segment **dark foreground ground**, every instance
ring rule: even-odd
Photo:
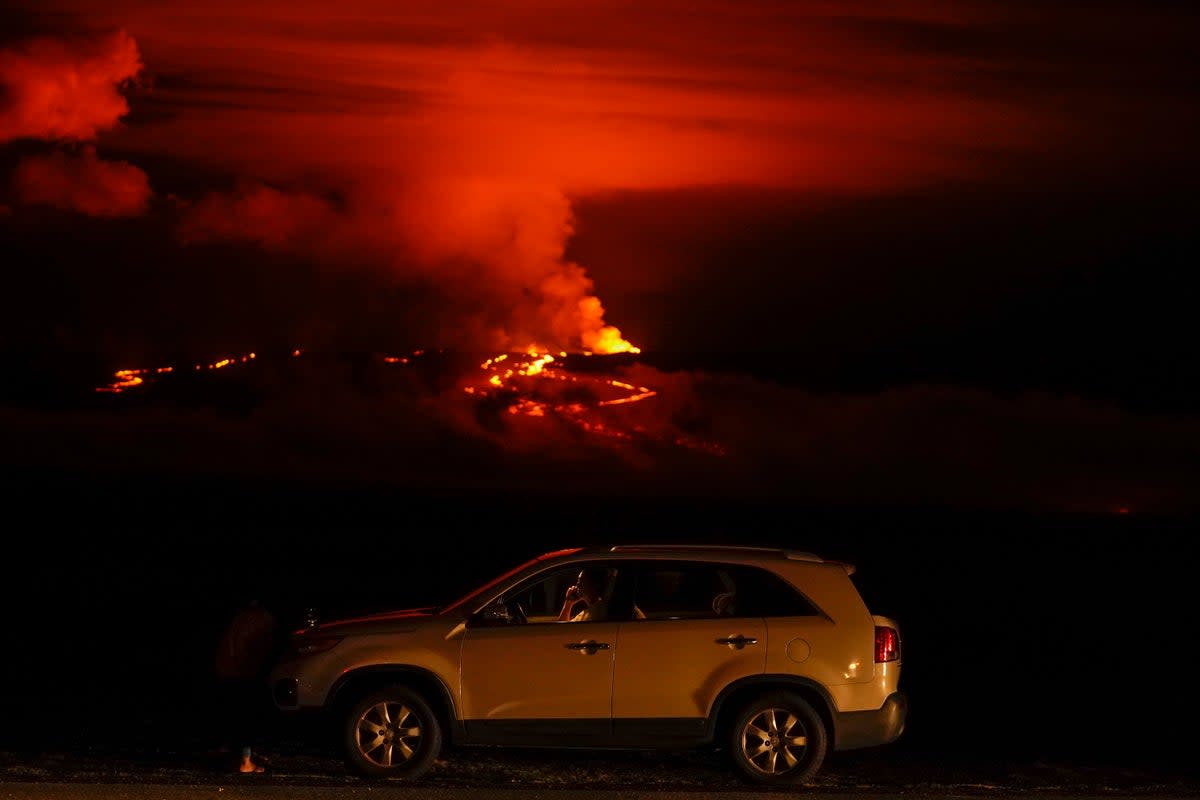
[[[1010,761],[985,757],[964,760],[917,754],[900,746],[887,753],[880,751],[834,755],[804,792],[841,795],[978,796],[1023,796],[1054,797],[1089,796],[1187,798],[1200,794],[1200,780],[1185,772],[1048,761]],[[628,792],[722,794],[759,790],[738,781],[719,754],[590,753],[486,750],[448,753],[418,784],[421,789],[478,791],[482,797],[488,790],[555,791],[586,789]],[[395,783],[369,784],[347,773],[336,758],[285,741],[276,743],[266,774],[247,776],[234,774],[227,757],[189,750],[182,742],[173,747],[134,745],[36,753],[0,753],[0,784],[141,784],[226,787],[238,786],[327,787],[355,790],[401,785]]]
[[[212,648],[228,614],[248,591],[268,597],[288,625],[309,605],[329,614],[443,602],[532,554],[556,547],[599,542],[699,540],[793,546],[857,564],[856,582],[873,610],[900,620],[904,650],[902,685],[912,698],[909,726],[901,740],[887,749],[832,755],[817,785],[834,791],[949,787],[959,794],[995,788],[1199,793],[1190,728],[1200,711],[1190,680],[1192,562],[1185,556],[1198,529],[1193,518],[1137,515],[1048,515],[921,508],[818,509],[778,499],[572,497],[439,492],[342,485],[233,484],[140,474],[82,475],[42,471],[16,476],[5,485],[9,517],[3,598],[7,641],[0,662],[0,780],[225,782],[230,760],[212,753],[207,697]],[[448,754],[428,778],[433,786],[647,787],[731,790],[740,786],[718,756],[481,751]],[[356,785],[336,755],[295,727],[280,723],[263,744],[273,762],[265,781]]]

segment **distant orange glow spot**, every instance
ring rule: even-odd
[[[636,402],[653,396],[657,393],[653,391],[645,391],[638,394],[626,397],[600,401],[597,405],[603,406]]]
[[[144,379],[139,376],[148,370],[137,369],[137,370],[128,369],[126,370],[119,370],[114,373],[116,380],[111,383],[101,387],[96,387],[97,392],[119,393],[127,389],[142,384]]]
[[[536,358],[519,371],[520,374],[529,375],[534,375],[542,373],[546,364],[554,361],[554,357],[548,354]]]
[[[114,374],[115,380],[101,387],[97,387],[94,391],[106,393],[119,393],[131,388],[144,384],[144,379],[139,376],[152,374],[159,375],[174,373],[175,366],[164,366],[155,368],[118,370]],[[254,352],[240,357],[222,359],[207,365],[197,364],[193,366],[193,371],[200,371],[206,369],[219,369],[240,363],[244,364],[257,357]],[[299,351],[292,353],[296,356]]]

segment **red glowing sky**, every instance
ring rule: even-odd
[[[1039,147],[1063,131],[1049,99],[1017,95],[992,74],[1005,57],[950,44],[956,36],[986,36],[989,28],[1013,23],[1007,16],[948,4],[878,4],[848,17],[834,5],[761,6],[741,3],[657,4],[468,3],[435,12],[376,2],[185,2],[155,3],[55,3],[96,29],[125,29],[141,55],[150,84],[148,102],[167,112],[152,123],[126,128],[112,138],[113,146],[168,152],[259,178],[286,182],[326,180],[340,190],[359,183],[375,188],[394,181],[459,179],[552,186],[570,194],[603,190],[734,184],[867,190],[997,169],[986,157]]]
[[[795,2],[466,2],[451,4],[292,0],[17,0],[0,12],[0,243],[5,249],[4,355],[28,365],[95,363],[122,367],[194,362],[274,346],[365,352],[421,348],[621,350],[668,353],[687,370],[739,371],[794,386],[743,408],[730,390],[723,413],[699,402],[659,403],[669,427],[699,421],[765,447],[751,471],[818,474],[829,460],[817,430],[840,430],[846,474],[876,476],[872,463],[892,436],[895,471],[935,475],[924,488],[934,496],[980,452],[1008,462],[978,468],[1029,476],[1045,436],[1009,452],[1003,419],[1019,418],[1023,432],[1068,428],[1055,460],[1059,475],[1027,490],[1104,504],[1159,491],[1130,454],[1154,452],[1155,470],[1184,487],[1195,476],[1173,472],[1174,442],[1195,439],[1191,416],[1162,426],[1139,413],[1200,411],[1189,280],[1197,250],[1195,54],[1200,48],[1196,11],[1172,2]],[[1072,463],[1120,463],[1120,477],[1078,478]],[[1137,435],[1096,439],[1106,419]],[[804,426],[783,430],[799,407],[810,410]],[[955,429],[944,417],[950,407],[972,419]]]

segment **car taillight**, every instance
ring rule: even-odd
[[[894,628],[883,626],[875,626],[875,649],[874,662],[879,663],[897,661],[900,657],[900,643],[898,631]]]

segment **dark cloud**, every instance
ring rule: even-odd
[[[4,88],[3,103],[0,107],[0,143],[22,138],[86,141],[95,139],[99,132],[113,127],[128,110],[127,100],[119,91],[121,86],[137,77],[143,67],[136,43],[125,31],[104,36],[65,39],[35,38],[0,50],[0,84]]]
[[[54,152],[44,156],[30,156],[19,163],[13,177],[14,194],[19,203],[43,205],[100,217],[117,217],[137,215],[145,211],[152,193],[147,176],[142,170],[126,162],[106,161],[97,158],[94,147],[87,146],[72,154]]]

